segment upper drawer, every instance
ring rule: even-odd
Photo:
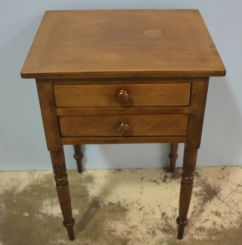
[[[94,84],[58,85],[54,85],[54,91],[57,107],[106,107],[129,106],[184,106],[189,105],[190,99],[190,95],[191,83],[187,82],[180,82],[176,83],[147,84],[102,84],[98,85]]]

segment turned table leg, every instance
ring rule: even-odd
[[[69,187],[66,170],[63,147],[58,151],[50,151],[51,158],[53,167],[56,185],[57,192],[61,209],[64,219],[63,225],[67,228],[68,234],[70,240],[74,240],[75,238],[74,230],[73,228],[74,224],[74,220],[72,216],[71,201],[70,196]]]
[[[170,172],[174,172],[176,167],[176,161],[178,157],[178,143],[171,143],[170,146],[170,152],[169,156],[170,160]]]
[[[77,166],[79,174],[80,172],[81,174],[83,170],[82,167],[82,160],[83,156],[81,148],[81,145],[73,145],[74,149],[74,154],[73,156],[76,161]]]
[[[74,240],[75,236],[73,227],[74,225],[74,220],[72,216],[71,202],[65,162],[63,146],[61,140],[58,124],[58,120],[56,112],[54,95],[53,92],[53,86],[52,81],[48,80],[38,80],[36,81],[41,111],[47,146],[50,153],[52,163],[55,177],[56,187],[60,205],[64,220],[63,224],[67,229],[70,240]]]
[[[178,234],[177,238],[182,240],[184,233],[184,229],[188,222],[187,216],[191,199],[193,184],[194,174],[196,165],[197,157],[198,150],[200,146],[202,131],[203,122],[206,100],[208,84],[208,79],[198,79],[192,82],[191,97],[191,111],[189,117],[188,127],[186,140],[185,144],[183,164],[183,168],[181,184],[180,192],[179,207],[179,215],[177,219],[178,229]]]

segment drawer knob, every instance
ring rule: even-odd
[[[121,121],[118,126],[117,131],[122,135],[128,135],[126,134],[130,133],[130,129],[131,129],[130,125],[126,122],[125,121]]]
[[[116,99],[118,103],[119,103],[123,106],[130,106],[132,104],[132,100],[129,95],[127,91],[123,89],[121,89],[117,92],[116,97]]]

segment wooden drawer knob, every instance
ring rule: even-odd
[[[117,130],[120,134],[121,135],[128,135],[126,134],[130,133],[130,129],[131,129],[130,125],[126,122],[125,121],[121,121],[118,126]]]
[[[118,103],[119,103],[123,106],[128,106],[132,104],[132,100],[129,95],[127,91],[128,90],[121,89],[117,92],[116,97],[116,99]]]

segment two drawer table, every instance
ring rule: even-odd
[[[177,154],[178,143],[185,143],[184,159],[180,195],[178,223],[178,238],[182,239],[187,220],[187,215],[192,191],[193,179],[197,155],[200,144],[209,76],[225,76],[225,69],[213,42],[201,17],[197,10],[112,10],[86,11],[50,11],[46,12],[21,72],[22,78],[34,78],[36,81],[46,140],[53,166],[58,196],[69,238],[74,239],[74,220],[72,216],[71,203],[64,156],[63,145],[68,144],[74,145],[75,157],[79,172],[82,171],[81,161],[82,155],[81,144],[128,143],[171,143],[170,159],[171,163],[170,168],[174,171]]]

